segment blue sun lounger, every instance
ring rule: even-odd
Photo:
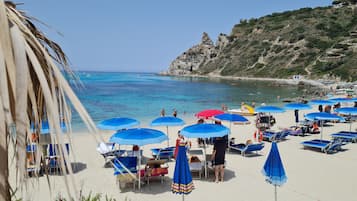
[[[335,140],[331,141],[325,140],[313,139],[315,140],[305,141],[301,143],[304,147],[304,148],[308,147],[309,148],[314,148],[318,149],[322,152],[327,153],[336,152],[342,149],[341,148],[341,147],[346,144],[341,140]]]
[[[257,155],[259,153],[257,152],[263,149],[265,144],[263,143],[249,144],[247,145],[242,143],[240,144],[232,144],[230,145],[230,149],[235,150],[240,152],[242,156],[246,156],[247,153],[256,152]]]
[[[137,168],[137,161],[138,163],[137,157],[133,156],[128,156],[126,157],[118,157],[112,160],[113,165],[114,169],[114,175],[117,176],[117,182],[119,185],[120,189],[121,189],[125,187],[127,183],[132,183],[133,185],[134,190],[135,188],[135,184],[137,180],[137,176],[136,176],[138,171]]]
[[[289,135],[289,131],[287,130],[283,130],[285,131],[280,131],[276,132],[272,131],[264,131],[263,134],[263,140],[268,141],[279,141],[283,140]]]
[[[331,134],[332,138],[336,139],[340,139],[344,141],[345,142],[357,142],[357,132],[352,132],[342,131],[338,133]]]
[[[152,153],[152,156],[157,159],[170,159],[174,157],[174,155],[175,147],[168,147],[164,148],[155,148],[151,149]]]

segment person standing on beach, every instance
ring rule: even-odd
[[[218,183],[219,181],[223,182],[224,178],[224,167],[225,157],[226,145],[226,141],[221,137],[219,137],[215,139],[212,155],[211,159],[214,166],[215,174],[215,182]]]
[[[173,111],[173,116],[176,117],[177,117],[177,110],[175,108]]]
[[[165,110],[166,109],[162,108],[161,112],[160,112],[162,117],[165,116]]]

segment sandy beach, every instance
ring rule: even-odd
[[[301,201],[334,201],[338,200],[349,201],[357,200],[354,190],[357,183],[355,172],[357,168],[357,144],[351,143],[344,146],[342,151],[331,154],[327,154],[312,150],[304,150],[300,142],[311,139],[320,139],[320,133],[303,137],[295,136],[288,136],[287,140],[277,143],[288,179],[287,183],[278,188],[278,200]],[[123,191],[119,189],[112,168],[104,168],[104,159],[96,150],[97,143],[91,135],[84,133],[75,133],[73,139],[73,149],[71,153],[71,157],[75,156],[74,175],[78,188],[86,195],[91,191],[121,200],[143,201],[148,200],[162,201],[167,200],[182,200],[181,196],[173,194],[170,187],[175,165],[174,160],[168,162],[169,168],[169,173],[161,184],[160,179],[152,179],[149,185],[143,185],[141,191],[135,190],[130,186]],[[225,182],[213,183],[214,177],[212,172],[208,179],[199,179],[194,175],[195,190],[184,198],[188,200],[196,200],[215,201],[219,200],[262,201],[274,200],[274,187],[266,181],[261,172],[271,146],[271,142],[265,142],[265,148],[256,155],[244,157],[235,152],[226,152]],[[33,184],[28,185],[31,200],[49,200],[50,195],[46,177],[42,176],[38,180],[30,179]],[[244,142],[248,139],[253,139],[253,133],[256,129],[254,125],[255,117],[248,117],[252,123],[248,125],[232,125],[231,137],[235,137],[236,143]],[[295,125],[293,111],[287,111],[281,114],[274,114],[277,122],[272,129],[277,130]],[[52,183],[53,195],[66,195],[63,176],[59,175],[52,175],[48,177]],[[329,126],[323,128],[323,138],[328,140],[333,132],[349,129],[349,124],[343,123],[329,123]],[[144,146],[144,156],[151,157],[150,147],[166,147],[166,142]],[[170,144],[173,145],[177,131],[183,127],[169,127]],[[300,111],[300,118],[305,114],[312,111],[317,111],[317,106],[310,110]],[[197,120],[193,117],[185,120],[187,125],[194,124]],[[113,132],[101,132],[105,140],[110,137]],[[193,143],[193,148],[197,147],[196,139],[190,139]],[[154,127],[165,132],[165,127]],[[208,153],[211,153],[212,146],[208,146]],[[131,149],[131,146],[122,146],[121,148]],[[223,122],[224,125],[229,126],[228,122]],[[140,125],[145,128],[148,125]],[[352,125],[353,130],[357,127]]]

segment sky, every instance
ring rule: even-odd
[[[175,58],[194,45],[200,43],[203,31],[207,33],[215,43],[220,33],[230,34],[233,26],[243,19],[257,18],[268,14],[307,7],[327,6],[331,4],[332,0],[217,0],[122,0],[14,0],[15,3],[24,3],[16,8],[25,11],[30,16],[35,17],[48,26],[37,24],[39,28],[51,39],[58,43],[63,49],[69,59],[72,69],[77,70],[120,72],[159,72],[167,70],[170,64]]]

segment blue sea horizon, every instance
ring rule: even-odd
[[[285,85],[279,88],[271,82],[267,81],[237,80],[215,79],[191,77],[185,77],[163,76],[153,73],[123,72],[107,72],[81,71],[76,73],[79,77],[84,87],[74,87],[75,92],[91,116],[96,124],[102,120],[114,117],[128,117],[138,119],[141,123],[141,127],[148,126],[151,121],[160,115],[160,111],[164,108],[167,115],[172,115],[174,108],[178,113],[178,117],[187,118],[204,109],[221,109],[221,105],[224,104],[230,109],[239,108],[242,102],[249,104],[255,102],[257,106],[263,103],[278,105],[282,105],[281,99],[297,97],[304,95],[304,89],[293,85]],[[72,123],[74,131],[80,131],[86,129],[76,112],[73,112]]]

